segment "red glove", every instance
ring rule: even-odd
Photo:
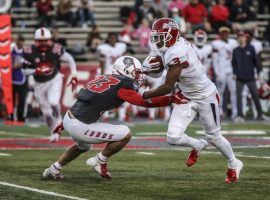
[[[187,104],[190,100],[184,96],[181,92],[182,91],[178,92],[173,96],[172,97],[172,101],[171,99],[172,103],[179,104]]]
[[[69,82],[67,86],[71,85],[72,89],[72,93],[73,92],[76,90],[77,84],[78,82],[77,77],[73,76],[75,77],[72,77],[71,81]]]
[[[63,126],[63,122],[61,122],[54,130],[53,132],[59,134],[59,135],[63,132],[64,128]]]

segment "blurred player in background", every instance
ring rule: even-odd
[[[261,68],[261,54],[263,49],[262,42],[256,39],[252,31],[245,31],[245,32],[247,39],[247,43],[251,44],[254,47],[258,61],[257,63]],[[247,86],[245,85],[243,89],[242,96],[243,113],[245,117],[247,110],[248,112],[248,99],[250,95],[250,92]],[[269,69],[267,68],[262,68],[261,72],[258,74],[260,75],[255,78],[257,79],[256,81],[257,87],[261,87],[268,79],[268,77],[267,77]],[[256,108],[253,101],[251,102],[251,106],[253,113],[253,118],[256,119],[258,115]],[[261,104],[263,111],[267,112],[268,110],[266,101],[262,100],[261,99]]]
[[[116,59],[125,54],[127,50],[127,46],[124,42],[119,42],[118,38],[118,34],[112,32],[108,34],[108,35],[105,43],[98,46],[97,49],[99,55],[99,59],[101,70],[101,74],[111,74],[113,70],[113,65]],[[126,111],[129,105],[128,103],[124,103],[119,107],[118,112],[118,120],[120,121],[124,121],[126,117]],[[104,118],[106,121],[109,117],[109,112],[105,112],[107,113],[104,113]]]
[[[94,80],[91,81],[83,88],[79,92],[75,103],[66,114],[64,118],[63,123],[59,125],[55,131],[57,135],[64,129],[68,132],[76,143],[72,146],[62,155],[58,161],[53,164],[43,172],[43,177],[46,179],[61,179],[64,177],[60,172],[63,167],[76,158],[82,153],[88,151],[92,144],[101,143],[107,143],[106,148],[95,156],[90,158],[86,161],[86,165],[92,167],[102,177],[109,180],[112,178],[107,168],[107,162],[110,157],[125,147],[131,138],[131,133],[128,127],[121,125],[114,125],[106,123],[101,123],[97,122],[103,113],[108,110],[113,109],[118,107],[126,101],[139,106],[152,107],[166,106],[172,103],[187,103],[187,101],[178,98],[174,96],[165,96],[144,100],[141,95],[137,93],[139,88],[143,81],[145,76],[142,72],[142,67],[140,61],[134,57],[124,56],[119,58],[115,61],[113,73],[105,75],[99,76]]]
[[[99,55],[99,59],[101,70],[100,74],[111,74],[113,70],[113,65],[116,59],[125,54],[127,49],[126,44],[118,41],[118,36],[116,33],[110,32],[112,33],[109,33],[105,42],[105,43],[98,46],[97,49]]]
[[[73,91],[75,91],[77,82],[76,73],[76,65],[74,60],[72,56],[68,53],[65,50],[60,44],[52,42],[52,37],[51,33],[48,29],[44,28],[40,28],[35,31],[34,35],[35,45],[29,46],[25,46],[23,54],[24,60],[24,72],[29,75],[33,73],[34,81],[35,81],[34,88],[34,94],[40,106],[40,108],[44,116],[51,133],[50,141],[53,142],[58,141],[58,135],[52,133],[56,127],[62,120],[61,113],[60,100],[62,91],[63,79],[63,75],[59,72],[60,68],[61,62],[67,62],[71,70],[72,77],[69,85],[71,85]]]
[[[16,113],[12,114],[11,118],[12,124],[17,125],[23,125],[25,121],[26,111],[26,105],[27,85],[27,79],[25,75],[24,75],[22,71],[23,63],[23,49],[24,41],[25,39],[20,34],[16,40],[16,42],[11,44],[12,60],[12,68],[13,98],[13,105],[15,109]]]
[[[196,139],[188,136],[185,132],[187,127],[198,113],[204,129],[207,140],[217,148],[225,157],[228,163],[228,167],[226,183],[237,182],[239,178],[239,174],[243,166],[242,162],[236,158],[230,144],[226,138],[221,135],[220,128],[219,97],[216,85],[207,78],[204,67],[199,60],[192,46],[187,40],[180,36],[180,32],[179,27],[173,19],[167,18],[162,18],[157,20],[153,24],[150,36],[150,45],[152,52],[149,53],[153,55],[156,51],[156,56],[151,59],[147,58],[148,66],[148,74],[150,75],[157,71],[166,68],[167,72],[165,83],[154,89],[143,93],[143,97],[146,99],[171,93],[176,83],[182,92],[190,100],[189,104],[177,105],[173,109],[167,132],[167,142],[172,145],[192,147],[192,150],[186,162],[187,166],[191,166],[196,163],[201,152],[209,143],[203,139]],[[144,66],[147,66],[145,62]]]
[[[201,29],[194,32],[193,40],[193,44],[192,45],[198,57],[202,64],[205,68],[206,74],[209,75],[209,71],[211,66],[211,59],[212,49],[213,51],[212,45],[208,44],[207,43],[207,34],[203,29],[202,31]]]
[[[232,60],[232,53],[234,49],[238,46],[238,42],[235,39],[229,38],[230,29],[226,27],[221,27],[219,30],[219,38],[213,41],[212,43],[213,49],[213,53],[212,57],[213,61],[213,66],[216,78],[216,84],[221,98],[220,99],[220,111],[222,116],[225,116],[225,111],[223,111],[223,104],[225,93],[226,87],[227,87],[230,93],[231,109],[232,110],[231,117],[233,119],[238,116],[237,115],[237,111],[236,92],[236,83],[234,79],[233,78],[233,71],[231,62]]]

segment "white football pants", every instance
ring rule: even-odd
[[[106,143],[106,142],[119,141],[123,139],[129,132],[130,134],[130,130],[127,126],[121,125],[114,125],[106,123],[101,123],[95,122],[97,123],[86,124],[74,118],[73,119],[69,116],[68,111],[65,115],[63,121],[63,125],[65,130],[70,134],[73,139],[77,144],[78,148],[82,150],[88,150],[91,146],[91,144]]]
[[[34,87],[34,94],[36,99],[39,104],[41,110],[49,127],[51,134],[53,134],[53,131],[59,123],[61,123],[62,119],[61,114],[61,109],[60,100],[62,92],[63,78],[62,74],[58,73],[54,78],[46,82],[41,83],[39,82],[35,82]]]

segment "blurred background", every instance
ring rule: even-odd
[[[16,45],[20,49],[27,44],[34,44],[33,34],[36,29],[43,26],[49,28],[53,35],[53,40],[63,45],[66,49],[75,59],[77,66],[79,84],[77,90],[101,72],[100,67],[108,68],[114,61],[118,57],[125,54],[134,56],[142,61],[148,56],[148,37],[151,30],[151,25],[155,19],[163,17],[172,17],[180,26],[182,36],[187,38],[192,43],[200,48],[206,45],[212,46],[212,50],[207,53],[206,71],[211,80],[216,83],[221,73],[215,65],[214,58],[215,49],[213,47],[213,41],[220,39],[220,27],[228,27],[230,31],[229,37],[238,40],[237,35],[240,30],[244,32],[248,40],[255,48],[260,69],[255,78],[263,114],[259,116],[248,89],[244,89],[241,96],[243,103],[243,116],[233,115],[233,106],[231,102],[231,95],[237,94],[229,90],[227,83],[221,95],[223,99],[222,108],[222,118],[238,123],[248,120],[263,121],[268,120],[270,104],[270,84],[269,80],[270,52],[270,22],[270,1],[266,0],[150,0],[103,0],[13,0],[11,9],[9,11],[12,21],[12,46]],[[23,93],[20,98],[18,94],[13,95],[14,111],[12,118],[12,125],[22,125],[24,122],[43,121],[39,107],[33,96],[33,81],[31,75],[22,83],[18,83],[22,86]],[[103,120],[115,120],[129,122],[135,120],[169,120],[171,107],[158,109],[147,109],[124,104],[122,112],[112,111],[105,114]],[[63,112],[74,103],[77,93],[72,93],[71,88],[63,87],[61,103]],[[1,83],[0,81],[0,119],[4,121],[10,117],[7,113]],[[115,53],[107,54],[102,45],[107,44],[114,46],[117,42],[122,43],[123,48]],[[158,79],[147,79],[144,88],[158,87],[164,81],[165,75]],[[203,45],[197,44],[194,34],[199,29],[204,30],[207,36],[207,41],[204,41]],[[70,78],[69,69],[64,62],[61,70],[64,75],[64,82],[66,86]],[[16,55],[12,60],[13,69],[16,64]],[[23,110],[23,114],[16,114],[18,109]],[[228,52],[228,59],[232,58],[232,52]],[[18,84],[13,79],[13,89]],[[23,123],[15,123],[19,120]]]

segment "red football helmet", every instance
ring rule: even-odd
[[[173,46],[178,40],[180,36],[180,31],[179,26],[173,19],[169,18],[160,18],[154,22],[152,26],[152,30],[150,34],[150,48],[153,50],[157,50],[161,52],[163,52],[167,50],[169,46],[170,47]]]
[[[198,29],[200,30],[195,31],[193,39],[194,39],[194,42],[196,45],[201,47],[202,46],[207,42],[207,34],[204,30]]]

